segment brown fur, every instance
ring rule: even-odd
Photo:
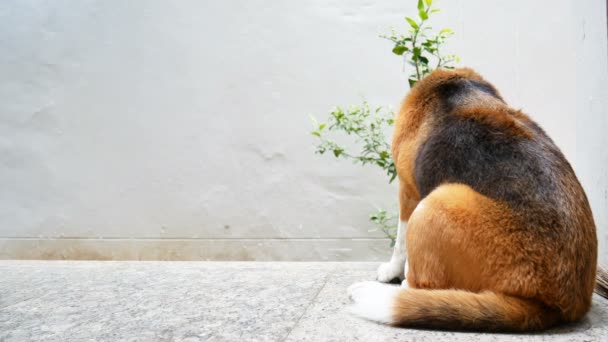
[[[516,111],[515,111],[503,106],[495,106],[489,107],[485,104],[469,105],[458,109],[454,114],[476,120],[484,123],[491,127],[496,128],[513,135],[517,135],[526,138],[533,138],[533,134],[520,121],[515,115]],[[523,118],[524,114],[518,112],[517,115]]]
[[[589,309],[595,281],[597,250],[595,227],[586,197],[568,163],[546,135],[528,116],[507,106],[494,87],[470,69],[437,70],[418,83],[406,98],[396,119],[392,150],[400,182],[401,220],[409,220],[406,236],[409,265],[407,280],[412,289],[401,292],[394,306],[394,317],[398,325],[453,329],[524,331],[543,329],[559,323],[579,320]],[[481,123],[489,132],[552,147],[548,159],[557,170],[566,170],[556,173],[559,196],[554,196],[558,206],[541,202],[521,206],[483,194],[469,185],[446,181],[424,196],[419,186],[416,171],[417,158],[423,145],[434,133],[446,114]],[[459,80],[470,80],[483,83],[485,88],[465,98],[445,114],[440,86]]]

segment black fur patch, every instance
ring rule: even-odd
[[[471,95],[475,91],[479,91],[492,96],[499,100],[504,102],[494,87],[488,83],[485,83],[480,81],[465,79],[455,79],[438,85],[433,91],[440,98],[444,113],[448,113],[461,104],[466,97]]]
[[[536,140],[512,135],[495,127],[491,127],[473,119],[451,115],[442,115],[428,140],[421,145],[415,163],[415,179],[422,198],[426,197],[430,192],[443,183],[461,183],[469,186],[481,194],[505,203],[523,214],[528,218],[542,220],[543,226],[560,227],[560,204],[557,199],[560,191],[558,182],[563,176],[563,172],[574,172],[561,153],[546,136]]]
[[[482,82],[475,80],[468,80],[468,84],[472,87],[483,92],[492,96],[502,101],[502,99],[496,90],[493,86],[487,83]]]

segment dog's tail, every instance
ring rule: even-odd
[[[457,330],[498,331],[508,331],[517,332],[541,330],[556,324],[560,319],[559,312],[548,308],[536,301],[509,296],[492,292],[476,293],[458,290],[435,290],[399,288],[371,282],[355,283],[349,290],[355,303],[352,309],[353,313],[368,319],[399,326],[425,328]]]
[[[608,271],[605,266],[599,265],[597,267],[596,278],[595,293],[596,293],[601,296],[608,299]]]

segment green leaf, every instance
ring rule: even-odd
[[[398,175],[395,173],[394,172],[391,176],[390,181],[389,179],[389,183],[392,183],[396,177]]]
[[[428,58],[424,57],[425,56],[420,56],[419,59],[422,63],[426,64],[430,63],[429,62]]]
[[[431,6],[432,2],[432,0],[425,0],[427,6]]]
[[[313,115],[309,114],[309,116],[315,127],[316,126],[318,125],[318,121],[316,119]]]
[[[440,12],[440,9],[433,9],[429,12],[434,13]]]
[[[417,29],[419,28],[418,24],[412,19],[409,17],[405,17],[406,21],[409,23],[412,28]]]
[[[424,9],[424,7],[423,0],[418,0],[417,7],[419,11],[423,11]]]
[[[395,46],[392,51],[394,54],[399,55],[403,55],[404,52],[408,51],[408,48],[404,46]]]
[[[321,136],[319,132],[315,131],[314,131],[309,134],[311,134],[315,136],[320,137]]]
[[[420,10],[419,12],[419,16],[422,20],[426,20],[428,19],[428,15],[424,10]]]
[[[338,149],[334,149],[336,150],[333,150],[333,152],[335,156],[335,157],[339,157],[342,153],[342,150]]]
[[[417,80],[413,78],[409,78],[408,80],[410,88],[411,88],[416,84]]]

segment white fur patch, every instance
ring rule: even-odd
[[[424,201],[419,202],[418,204],[412,213],[412,216],[415,212],[419,212],[421,211],[425,208],[425,204]]]
[[[392,258],[390,262],[381,264],[377,272],[377,280],[384,283],[387,283],[396,278],[404,279],[405,259],[398,259]]]
[[[398,226],[397,235],[393,252],[391,259],[388,263],[381,264],[377,273],[377,279],[378,281],[387,283],[396,278],[403,280],[405,277],[406,252],[405,239],[405,233],[407,225],[407,221],[400,221]]]
[[[350,297],[354,303],[350,309],[353,314],[366,319],[389,324],[394,322],[393,313],[394,302],[401,287],[383,284],[372,281],[365,281],[352,284],[347,290]]]

